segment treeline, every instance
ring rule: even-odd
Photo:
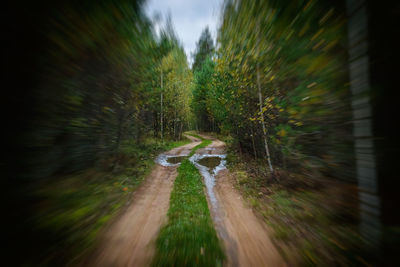
[[[196,115],[201,130],[215,130],[232,136],[239,152],[245,152],[256,158],[265,158],[269,170],[275,173],[275,168],[300,168],[309,173],[321,172],[327,175],[342,179],[353,179],[351,112],[345,46],[345,21],[342,13],[336,10],[345,10],[338,4],[323,3],[316,1],[247,1],[233,0],[224,2],[222,22],[218,32],[217,49],[207,52],[207,57],[195,71],[194,101],[193,110]],[[205,32],[199,43],[207,43]],[[205,51],[204,45],[198,45],[198,51]]]

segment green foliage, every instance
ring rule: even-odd
[[[168,224],[161,229],[156,243],[157,251],[153,262],[153,266],[221,266],[224,259],[224,255],[219,241],[209,212],[208,205],[204,192],[204,187],[201,175],[193,164],[188,159],[184,159],[178,169],[178,175],[175,181],[172,193],[170,199],[170,207],[168,211]],[[206,146],[212,142],[209,140],[205,140],[193,149],[191,155],[198,149]]]
[[[189,157],[193,155],[196,151],[197,150],[201,148],[205,148],[206,147],[212,143],[212,141],[208,139],[206,139],[198,135],[191,132],[186,132],[186,134],[197,138],[203,141],[192,149],[190,155],[189,153]]]
[[[202,32],[200,37],[196,45],[196,50],[193,56],[194,58],[193,68],[192,68],[194,72],[198,71],[202,66],[207,58],[211,57],[214,52],[214,46],[212,37],[208,27],[208,25]]]
[[[207,57],[202,64],[194,74],[195,78],[194,80],[193,93],[193,97],[191,106],[194,114],[196,114],[196,121],[198,130],[207,131],[213,130],[212,125],[213,118],[209,109],[212,109],[214,107],[210,107],[208,102],[210,97],[209,94],[213,93],[212,83],[212,79],[214,71],[214,63],[209,56]]]
[[[208,94],[213,90],[212,85],[212,78],[214,71],[214,63],[212,59],[214,52],[213,42],[208,26],[202,33],[197,44],[194,56],[193,70],[194,74],[193,97],[191,107],[195,116],[197,130],[208,131],[215,131],[213,122],[213,118],[208,110],[208,106],[207,102],[209,97]]]
[[[140,182],[149,168],[156,153],[182,143],[162,143],[148,137],[158,137],[162,130],[166,139],[180,140],[183,131],[195,128],[216,131],[230,136],[229,144],[258,157],[264,157],[263,134],[260,123],[264,116],[274,165],[284,168],[290,168],[314,175],[320,171],[336,177],[345,177],[343,170],[350,169],[352,156],[349,98],[349,91],[346,82],[346,62],[344,44],[344,18],[335,11],[334,4],[314,0],[306,1],[248,1],[234,0],[225,2],[216,52],[209,29],[204,30],[197,44],[192,73],[183,49],[180,45],[169,18],[159,37],[154,35],[153,23],[142,13],[142,0],[89,3],[51,4],[32,18],[36,44],[23,48],[32,52],[33,63],[27,67],[35,72],[26,84],[32,84],[31,91],[23,94],[21,103],[29,102],[24,126],[18,125],[19,138],[14,151],[25,153],[12,166],[23,166],[11,170],[5,189],[7,199],[19,213],[13,234],[20,237],[31,236],[23,250],[17,241],[12,244],[20,254],[28,255],[27,260],[36,257],[38,252],[51,255],[50,264],[54,260],[62,264],[92,243],[98,230],[109,220]],[[177,264],[194,263],[202,265],[216,265],[221,263],[222,255],[212,225],[202,189],[200,176],[187,160],[181,165],[173,201],[177,202],[170,213],[170,224],[166,227],[158,244],[160,252],[158,260]],[[185,240],[181,255],[176,258],[165,249],[167,240]],[[188,223],[193,221],[204,228],[195,229],[194,237],[203,242],[197,243],[187,235],[191,234]],[[284,210],[292,211],[284,200],[286,196],[273,200]],[[261,112],[258,102],[258,84],[262,86]],[[191,193],[200,203],[192,203],[184,191]],[[245,186],[251,179],[244,175],[239,183]],[[192,150],[207,146],[212,141],[206,140]]]
[[[204,148],[211,144],[212,142],[213,141],[206,139],[208,140],[201,141],[203,142],[193,148],[190,154],[188,155],[190,156],[194,155],[194,154],[197,149]]]
[[[164,123],[164,127],[172,138],[179,139],[182,134],[183,130],[188,128],[188,124],[191,119],[190,101],[192,96],[190,89],[192,86],[192,73],[189,68],[184,50],[180,47],[176,47],[169,52],[161,61],[159,70],[163,72],[163,88],[162,88],[164,103],[163,102],[164,109],[163,113]]]
[[[265,155],[263,135],[261,124],[263,116],[267,130],[267,137],[273,164],[279,167],[296,167],[309,168],[301,162],[307,161],[321,166],[321,171],[329,172],[331,176],[351,178],[348,171],[352,159],[351,128],[344,126],[351,116],[350,93],[346,84],[346,52],[344,44],[345,27],[343,15],[335,12],[334,5],[326,5],[314,0],[296,3],[271,0],[265,1],[245,1],[235,0],[226,2],[218,35],[218,50],[216,54],[215,62],[206,60],[202,67],[198,68],[195,73],[195,83],[192,108],[198,118],[202,129],[221,131],[234,137],[241,151],[246,151],[253,155]],[[261,87],[262,101],[261,113],[259,104],[258,83]],[[260,73],[259,81],[256,73]]]
[[[192,136],[201,140],[204,141],[205,139],[197,134],[193,133],[193,131],[189,131],[191,132],[186,132],[185,134]]]
[[[42,23],[37,27],[45,27],[43,34],[47,47],[39,52],[40,60],[37,67],[40,78],[37,87],[33,88],[34,103],[32,127],[25,132],[23,147],[32,151],[25,160],[33,171],[24,175],[33,180],[51,176],[57,173],[70,173],[89,167],[109,153],[117,151],[124,140],[134,140],[139,144],[146,135],[157,136],[160,130],[160,70],[165,71],[164,84],[164,126],[175,140],[181,139],[181,132],[189,127],[188,123],[191,116],[189,105],[192,74],[188,66],[186,56],[176,37],[170,19],[162,30],[160,37],[155,36],[151,22],[142,12],[141,1],[122,1],[97,4],[89,4],[84,6],[64,5],[60,8],[56,5],[50,5],[48,17],[44,17]]]
[[[8,176],[5,190],[17,223],[12,229],[12,249],[20,255],[25,255],[21,261],[33,261],[47,254],[63,264],[91,243],[97,231],[113,214],[113,203],[123,203],[130,191],[134,190],[152,164],[157,152],[171,148],[170,139],[181,140],[181,132],[189,127],[188,122],[191,118],[189,105],[192,74],[188,66],[186,56],[176,37],[170,20],[162,29],[160,37],[155,35],[152,23],[143,12],[142,1],[123,1],[60,2],[36,3],[40,8],[29,11],[32,25],[25,25],[35,39],[25,44],[24,50],[29,51],[29,65],[26,78],[18,103],[30,102],[26,112],[29,116],[23,120],[14,149],[19,153],[12,174]],[[165,136],[165,144],[149,138],[157,137],[160,131],[160,69],[165,69],[164,86],[165,127],[170,134]],[[65,187],[59,185],[71,180]],[[89,170],[95,169],[92,174],[86,174]],[[25,240],[24,245],[19,240]]]

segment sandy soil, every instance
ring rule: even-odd
[[[91,258],[86,262],[81,266],[149,266],[155,251],[155,241],[161,227],[167,220],[167,211],[169,207],[169,200],[174,181],[177,175],[177,167],[165,167],[157,164],[149,175],[144,183],[135,193],[133,197],[133,201],[130,206],[105,232],[101,240],[100,245]],[[198,139],[190,136],[186,136],[194,142],[166,152],[170,155],[188,154],[194,146],[200,143]]]
[[[217,230],[224,242],[228,259],[227,266],[287,266],[283,260],[269,238],[269,234],[263,222],[256,217],[251,208],[246,206],[240,194],[233,188],[232,176],[228,170],[222,170],[217,177],[215,191],[221,212],[216,216],[220,216],[221,224],[217,226]]]
[[[192,141],[192,143],[182,146],[175,148],[165,153],[165,154],[170,155],[180,155],[189,154],[193,148],[197,145],[201,143],[201,139],[200,141],[198,138],[188,135],[184,135],[184,136]]]
[[[212,140],[212,142],[210,145],[205,148],[200,149],[196,151],[196,154],[221,154],[225,153],[225,143],[213,137],[202,134],[198,134],[199,136],[203,138]]]
[[[286,266],[286,264],[269,238],[269,233],[263,221],[256,217],[251,208],[246,205],[240,194],[233,186],[233,177],[229,170],[222,170],[217,175],[214,189],[217,200],[217,208],[210,209],[219,236],[223,241],[227,258],[226,266]],[[225,144],[219,140],[213,139],[213,143],[207,148],[202,151],[198,150],[198,153],[217,154],[223,153],[225,148]]]

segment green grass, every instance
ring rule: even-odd
[[[202,137],[192,132],[186,132],[185,134],[192,136],[199,139],[203,141],[205,140],[207,140]]]
[[[154,165],[154,158],[162,152],[191,142],[187,139],[179,141],[168,141],[162,142],[158,139],[148,138],[139,145],[132,142],[125,142],[116,154],[103,159],[95,167],[70,175],[52,179],[40,185],[35,194],[41,199],[35,214],[35,226],[39,232],[46,236],[48,244],[37,248],[46,258],[34,260],[39,265],[49,266],[75,262],[86,253],[92,249],[99,232],[125,205],[131,196],[141,183]]]
[[[162,151],[167,151],[173,149],[173,148],[185,145],[191,142],[189,139],[185,138],[184,139],[177,141],[171,141],[167,142],[162,145]]]
[[[175,181],[172,193],[170,199],[170,207],[168,211],[168,224],[163,227],[159,234],[156,245],[157,252],[153,262],[153,266],[221,266],[224,259],[224,255],[213,224],[204,192],[204,187],[201,175],[193,164],[187,159],[183,161],[178,169],[178,175]],[[211,140],[204,140],[202,143],[192,149],[191,156],[197,149],[202,148],[210,144]]]
[[[210,140],[206,140],[208,139],[204,140],[198,145],[194,147],[189,155],[189,157],[193,155],[197,149],[200,149],[206,147],[212,143],[212,141]]]
[[[209,145],[213,142],[212,141],[208,139],[206,139],[194,133],[189,131],[189,132],[184,133],[186,134],[195,137],[203,141],[198,145],[194,147],[189,155],[189,157],[193,155],[196,151],[196,150],[207,147]]]

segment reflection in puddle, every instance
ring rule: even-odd
[[[172,164],[176,164],[179,163],[187,157],[185,156],[175,156],[167,158],[167,162]]]
[[[206,186],[208,195],[213,211],[216,212],[217,208],[217,201],[214,192],[215,178],[220,170],[226,169],[225,164],[226,166],[226,154],[222,154],[218,155],[214,154],[195,154],[188,159],[196,166],[203,178]],[[187,154],[176,155],[172,155],[160,154],[155,161],[159,164],[166,167],[173,166],[178,166],[183,159],[187,158]]]
[[[174,166],[178,166],[183,159],[187,158],[187,155],[172,155],[160,154],[155,160],[155,162],[163,166],[169,167]]]
[[[207,167],[212,170],[220,164],[221,160],[221,158],[219,157],[204,157],[198,161],[199,164]]]

